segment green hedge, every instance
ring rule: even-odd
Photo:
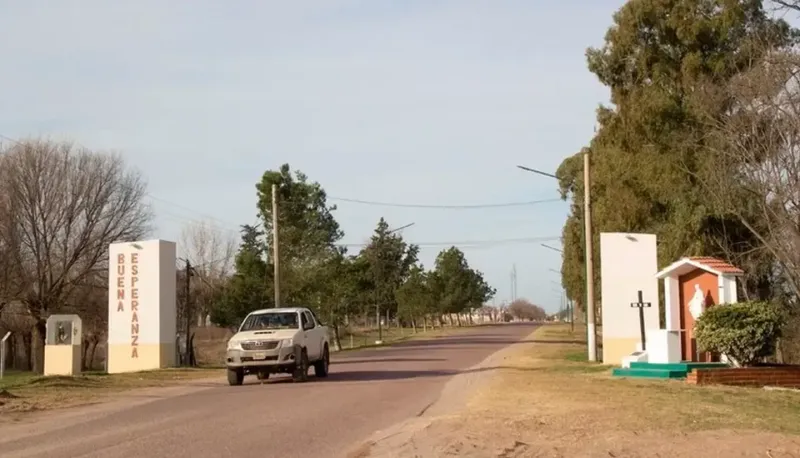
[[[771,303],[765,302],[743,302],[734,304],[726,304],[709,308],[701,316],[695,324],[694,333],[699,351],[707,351],[726,355],[742,366],[751,366],[759,362],[763,358],[774,354],[784,321],[783,316],[778,307]]]

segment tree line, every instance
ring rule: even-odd
[[[577,304],[577,317],[586,312],[583,230],[583,154],[590,154],[595,258],[599,259],[599,232],[655,232],[659,238],[658,253],[662,267],[683,256],[716,256],[745,269],[740,298],[779,303],[790,317],[781,347],[782,357],[788,361],[800,361],[800,251],[797,244],[800,237],[800,96],[797,71],[800,61],[797,45],[800,33],[780,17],[784,12],[800,12],[800,2],[793,0],[766,2],[755,0],[630,0],[616,12],[602,47],[587,50],[588,67],[610,91],[612,104],[597,108],[597,131],[587,147],[563,161],[557,172],[563,197],[571,202],[571,211],[563,230],[564,246],[562,280],[569,297]],[[600,304],[599,263],[595,263],[595,287]]]
[[[359,318],[365,323],[373,316],[376,323],[395,321],[415,328],[441,325],[444,317],[453,317],[459,325],[463,315],[479,308],[495,294],[495,290],[485,281],[481,272],[470,267],[464,253],[455,246],[439,252],[432,269],[427,269],[418,261],[419,247],[404,240],[400,232],[392,229],[384,217],[379,220],[369,242],[356,253],[350,253],[341,243],[344,234],[334,216],[336,206],[328,204],[325,191],[319,183],[311,181],[300,171],[292,171],[287,163],[276,170],[266,171],[256,187],[258,225],[242,225],[240,246],[235,257],[235,269],[228,282],[219,289],[220,298],[210,310],[212,322],[225,326],[236,326],[251,310],[274,307],[274,264],[272,190],[275,184],[277,205],[280,306],[309,306],[333,329],[335,344],[339,346],[340,328]]]
[[[495,294],[480,272],[470,267],[462,251],[453,246],[441,252],[430,270],[419,263],[419,247],[408,242],[381,217],[369,243],[355,254],[340,243],[344,234],[334,216],[336,207],[328,204],[323,187],[287,165],[265,172],[255,187],[256,208],[260,224],[241,226],[240,242],[208,222],[197,222],[186,227],[179,241],[178,292],[179,333],[205,323],[207,315],[220,326],[235,326],[252,310],[274,306],[271,188],[277,184],[281,306],[309,306],[336,331],[337,344],[339,328],[360,317],[422,327],[439,325],[451,316],[459,323],[464,314],[480,307]],[[154,234],[154,218],[144,177],[113,152],[94,151],[69,143],[37,139],[6,142],[0,146],[0,331],[13,331],[9,361],[18,368],[42,372],[46,319],[53,314],[79,314],[84,324],[84,366],[90,367],[97,347],[105,341],[108,315],[108,247],[112,242],[141,240]],[[191,344],[185,353],[191,358]]]

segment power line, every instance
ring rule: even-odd
[[[339,201],[366,205],[392,207],[411,208],[444,209],[474,209],[497,208],[524,206],[536,205],[544,203],[559,202],[563,200],[557,198],[518,202],[499,203],[491,204],[446,205],[420,204],[395,203],[381,202],[339,197],[329,196],[327,198],[334,201]]]
[[[408,244],[412,244],[421,247],[433,247],[448,246],[467,247],[472,246],[476,247],[514,244],[537,243],[544,241],[551,241],[561,239],[557,236],[552,236],[548,237],[515,238],[490,240],[454,241],[426,242],[419,243],[407,241]],[[365,243],[343,243],[335,245],[342,247],[364,247],[369,245],[369,242]]]
[[[541,203],[558,202],[562,200],[558,198],[521,202],[490,204],[456,205],[442,205],[390,203],[328,196],[328,199],[367,205],[412,208],[447,209],[471,209],[494,208],[535,205]],[[537,243],[560,240],[560,237],[541,237],[510,239],[487,240],[447,241],[415,243],[408,241],[422,248],[429,247],[455,246],[461,248],[486,248],[501,245]],[[152,199],[199,215],[225,225],[215,224],[216,228],[237,235],[241,235],[241,229],[235,231],[232,227],[241,227],[241,224],[235,224],[206,214],[182,205],[153,195],[145,191],[146,196]],[[162,216],[183,222],[200,222],[201,220],[161,210]],[[350,248],[365,248],[370,243],[338,243],[334,246]],[[22,141],[0,134],[0,138],[13,142],[19,145],[24,145]],[[74,142],[84,148],[89,149],[76,142]]]

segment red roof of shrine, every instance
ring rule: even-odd
[[[718,275],[739,276],[744,274],[743,270],[729,263],[717,258],[709,257],[685,257],[668,266],[656,274],[656,278],[665,278],[671,276],[677,276],[685,274],[694,269],[702,269]]]
[[[695,262],[706,266],[710,269],[721,273],[734,274],[742,274],[745,272],[743,270],[731,264],[719,259],[711,257],[691,257],[687,258]]]

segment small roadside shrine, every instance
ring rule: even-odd
[[[737,302],[737,278],[744,274],[742,270],[724,261],[709,257],[687,257],[677,261],[659,272],[656,277],[664,283],[665,330],[678,333],[680,361],[699,362],[719,362],[719,356],[707,353],[699,354],[693,332],[695,322],[707,308],[722,304]]]
[[[623,376],[663,378],[682,378],[694,368],[723,366],[726,362],[724,356],[698,351],[694,333],[695,322],[710,307],[737,302],[737,278],[744,274],[742,270],[724,261],[710,257],[685,257],[671,264],[656,274],[657,279],[663,281],[664,289],[664,311],[665,325],[663,329],[648,329],[646,336],[646,352],[641,349],[623,360],[623,368],[613,370],[614,375]]]

